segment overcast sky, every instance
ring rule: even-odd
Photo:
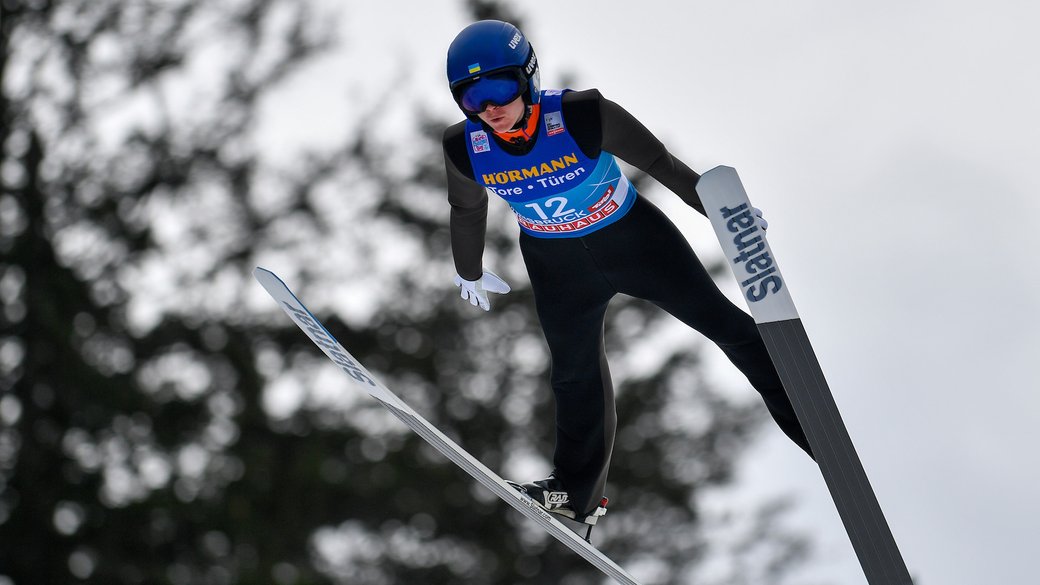
[[[1034,366],[1040,355],[1040,274],[1034,252],[1040,248],[1040,112],[1040,10],[1034,2],[882,1],[851,3],[802,0],[674,3],[661,0],[552,2],[520,2],[539,59],[544,87],[557,87],[563,74],[575,74],[575,88],[596,87],[637,116],[691,167],[702,172],[720,163],[737,167],[753,202],[767,213],[771,243],[853,438],[909,567],[921,585],[1034,584],[1040,513],[1040,387]],[[393,74],[403,96],[378,129],[393,133],[412,127],[406,106],[421,91],[432,111],[456,115],[444,78],[444,51],[465,20],[458,7],[416,10],[412,1],[354,2],[342,9],[343,52],[314,64],[286,96],[302,108],[263,129],[279,149],[339,138],[328,131],[349,124],[350,115],[382,98]],[[866,583],[817,469],[771,427],[744,463],[736,501],[794,492],[801,497],[792,518],[821,544],[818,556],[805,574],[841,585]],[[670,213],[705,259],[720,254],[709,224],[659,186],[645,193]],[[747,388],[727,364],[716,363],[711,374],[721,386]]]

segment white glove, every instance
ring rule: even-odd
[[[768,222],[764,219],[762,210],[756,207],[752,207],[753,214],[757,218],[757,222],[760,227],[764,231],[768,229]]]
[[[507,283],[497,275],[490,271],[485,270],[481,278],[476,281],[469,281],[456,274],[454,284],[460,288],[460,295],[463,300],[468,300],[472,306],[478,306],[485,311],[489,311],[490,305],[487,292],[502,294],[508,293],[511,289]]]

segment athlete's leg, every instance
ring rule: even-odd
[[[753,319],[724,296],[718,288],[678,229],[655,207],[647,201],[640,201],[626,218],[625,247],[608,250],[613,260],[604,272],[620,292],[651,301],[699,332],[716,344],[762,396],[771,415],[784,432],[811,456],[811,449]]]
[[[606,307],[614,292],[599,272],[582,243],[576,239],[539,240],[529,236],[521,236],[521,247],[532,283],[538,316],[549,347],[551,358],[551,382],[556,400],[556,445],[554,455],[554,472],[569,494],[573,508],[580,513],[591,512],[603,496],[616,425],[613,390],[603,348],[603,323]]]

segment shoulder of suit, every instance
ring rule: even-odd
[[[462,121],[447,127],[444,131],[442,139],[442,142],[446,148],[451,141],[461,139],[465,133],[466,125],[466,120]]]
[[[593,102],[598,104],[603,98],[601,92],[595,88],[577,91],[570,91],[563,94],[562,99],[562,103],[566,106]]]

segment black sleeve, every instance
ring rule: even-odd
[[[448,200],[450,204],[450,239],[455,266],[459,275],[468,280],[478,280],[482,274],[482,256],[484,248],[488,207],[488,197],[486,189],[474,181],[472,167],[466,150],[465,137],[465,122],[461,122],[446,129],[442,142],[447,178]]]
[[[576,92],[569,92],[563,95],[563,116],[569,130],[585,154],[591,157],[598,156],[601,149],[609,152],[645,172],[676,194],[687,204],[702,214],[706,215],[696,190],[699,175],[670,153],[660,141],[634,117],[619,105],[603,97],[597,89]]]

